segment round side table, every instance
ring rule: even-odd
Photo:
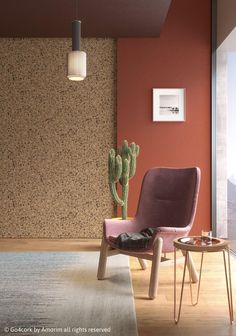
[[[224,265],[227,294],[228,299],[229,313],[230,323],[232,324],[234,319],[233,312],[232,286],[231,277],[231,273],[230,258],[228,241],[222,239],[216,238],[205,237],[197,236],[191,236],[187,237],[182,237],[174,240],[174,280],[174,319],[176,324],[179,322],[180,318],[182,304],[184,285],[185,282],[186,266],[190,265],[189,260],[189,256],[190,252],[201,252],[201,260],[199,278],[197,293],[197,298],[195,303],[193,302],[192,287],[192,281],[189,275],[190,282],[190,286],[191,302],[193,306],[197,305],[199,297],[200,290],[203,261],[204,253],[215,252],[222,252],[223,254]],[[177,307],[176,300],[177,302],[176,289],[176,251],[181,249],[184,253],[185,259],[182,282],[179,307],[177,316]],[[227,260],[228,262],[228,268],[227,265]],[[190,275],[190,269],[189,272]]]

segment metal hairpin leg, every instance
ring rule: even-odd
[[[174,319],[176,324],[179,322],[181,310],[182,304],[183,293],[184,287],[185,278],[186,268],[189,258],[189,256],[188,251],[186,251],[184,267],[183,274],[181,290],[180,301],[179,305],[178,316],[176,317],[176,281],[176,249],[175,247],[174,254]]]
[[[174,254],[174,319],[176,324],[179,322],[180,318],[181,311],[182,305],[183,293],[185,280],[186,268],[188,264],[189,270],[190,292],[191,296],[191,302],[193,306],[197,305],[199,297],[201,280],[201,279],[203,260],[204,253],[202,252],[201,262],[200,271],[199,277],[197,294],[197,298],[195,303],[193,303],[192,287],[191,270],[191,263],[189,263],[189,251],[186,251],[185,258],[185,259],[182,282],[181,290],[179,308],[178,315],[176,318],[176,307],[177,309],[176,301],[177,297],[176,292],[176,249],[175,247]]]
[[[224,265],[225,271],[225,276],[227,292],[228,301],[229,311],[230,320],[231,324],[233,323],[234,319],[233,307],[232,290],[231,274],[230,257],[229,248],[225,249],[227,250],[223,250]],[[225,254],[227,253],[228,255],[228,268],[227,270],[226,258]]]
[[[196,306],[198,303],[200,291],[201,280],[202,270],[203,262],[204,252],[202,252],[201,259],[200,269],[198,285],[197,294],[196,302],[194,304],[193,299],[192,287],[191,270],[191,264],[189,267],[189,274],[190,288],[191,302],[193,306]]]
[[[177,302],[176,287],[176,251],[177,250],[175,247],[174,254],[174,319],[176,324],[179,322],[180,318],[182,303],[184,286],[186,270],[187,265],[189,265],[190,290],[191,298],[191,302],[193,306],[197,305],[198,303],[200,291],[201,279],[203,262],[204,252],[202,252],[200,270],[199,276],[199,280],[197,292],[197,298],[195,304],[193,301],[192,286],[192,282],[190,274],[191,274],[191,267],[189,264],[189,251],[186,251],[184,267],[183,274],[181,290],[179,306],[178,315],[178,317],[176,313],[177,307],[176,300]],[[233,323],[234,319],[233,306],[232,289],[231,272],[230,257],[229,248],[222,250],[223,254],[224,262],[225,275],[227,294],[228,299],[229,315],[231,324]],[[226,254],[227,252],[228,256],[227,261],[226,259]],[[228,260],[228,268],[227,266],[227,262]]]

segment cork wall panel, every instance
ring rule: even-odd
[[[115,41],[111,39],[83,39],[82,44],[83,50],[87,51],[88,65],[87,69],[88,75],[83,82],[71,82],[66,77],[66,55],[71,45],[71,39],[38,39],[0,39],[0,107],[1,111],[0,136],[0,236],[16,238],[24,237],[39,238],[95,238],[101,236],[103,219],[114,215],[114,206],[109,193],[107,178],[107,154],[110,147],[115,145],[116,133],[115,93],[116,77],[116,48]]]

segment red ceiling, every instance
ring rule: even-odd
[[[71,21],[76,18],[82,21],[82,37],[110,37],[114,38],[121,37],[155,37],[159,36],[172,0],[77,0],[77,12],[76,9],[76,0],[0,0],[0,37],[67,37],[71,36]]]

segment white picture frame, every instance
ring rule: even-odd
[[[153,88],[153,122],[185,122],[185,88]]]

